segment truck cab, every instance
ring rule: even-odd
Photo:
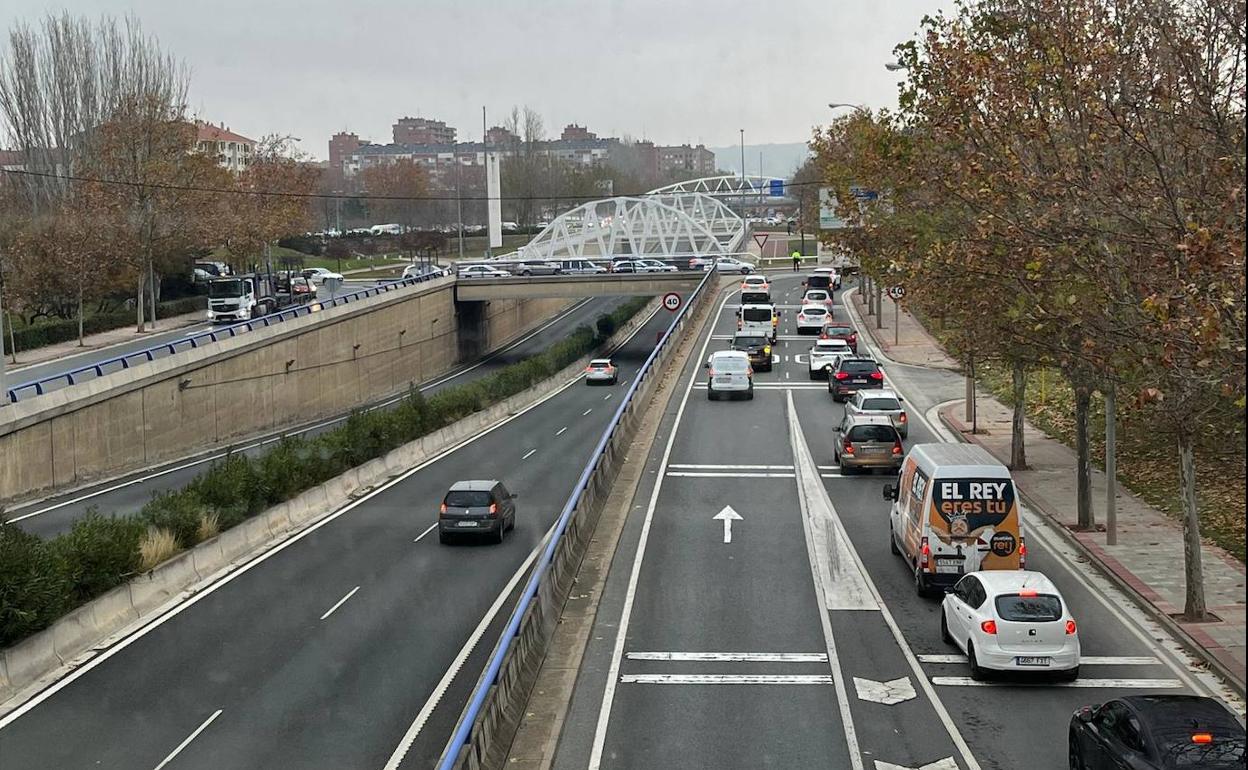
[[[214,323],[246,321],[274,312],[283,307],[290,305],[294,301],[290,293],[279,293],[274,290],[273,284],[268,276],[253,273],[213,279],[208,282],[208,300],[207,321]]]

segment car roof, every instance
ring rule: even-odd
[[[855,397],[861,396],[863,398],[892,398],[900,400],[899,396],[893,389],[887,388],[879,388],[881,389],[860,390],[855,393]],[[848,344],[843,341],[839,341],[846,345]]]
[[[829,290],[822,288],[814,288],[806,290],[805,294],[818,293],[827,294]]]
[[[1201,729],[1210,726],[1243,729],[1226,706],[1217,700],[1204,696],[1182,694],[1125,695],[1117,699],[1128,704],[1149,722],[1159,721],[1166,718],[1175,718],[1189,724],[1194,720],[1200,723]]]
[[[1030,588],[1042,593],[1048,593],[1060,596],[1060,592],[1052,581],[1041,572],[1026,570],[983,570],[971,573],[979,579],[989,593],[1016,593],[1023,588]]]
[[[500,483],[496,480],[462,480],[454,483],[450,486],[449,491],[488,491]]]
[[[847,341],[839,339],[821,339],[815,342],[815,347],[835,347],[839,349],[850,349]]]
[[[857,413],[853,413],[847,412],[845,418],[846,422],[854,426],[861,425],[878,425],[894,427],[892,423],[891,418],[886,415]]]
[[[611,358],[598,358],[596,359],[591,359],[590,364],[611,364]]]
[[[742,351],[730,350],[722,350],[720,351],[716,351],[711,354],[711,358],[718,357],[723,357],[742,358],[749,359],[746,353]]]

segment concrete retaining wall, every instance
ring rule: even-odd
[[[380,485],[461,443],[561,389],[580,374],[589,361],[588,356],[532,388],[368,462],[249,519],[70,612],[47,629],[0,652],[0,715],[20,704],[23,699],[88,659],[92,648],[102,648],[105,641],[132,631],[135,623],[168,610],[185,591],[203,588],[239,561],[248,560],[320,520],[348,502],[360,490]],[[613,336],[607,345],[619,344],[645,322],[651,308],[647,307]]]
[[[485,303],[456,303],[453,278],[402,288],[368,300],[336,307],[105,376],[0,409],[0,501],[18,499],[43,490],[63,488],[188,455],[243,438],[343,412],[444,374],[463,358],[496,349],[568,306],[568,299],[496,300]],[[470,345],[460,345],[460,336],[469,338]]]

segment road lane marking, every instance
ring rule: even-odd
[[[759,653],[737,652],[627,652],[624,657],[633,660],[692,662],[827,662],[827,653]]]
[[[695,472],[668,471],[665,475],[669,477],[714,478],[794,478],[795,473],[789,472]]]
[[[760,382],[756,381],[754,384],[754,390],[819,390],[826,391],[827,387],[822,385],[814,384],[774,382]],[[707,390],[708,386],[704,383],[699,383],[693,387],[697,390]]]
[[[582,413],[582,416],[586,416],[592,412],[594,410],[591,408],[589,408]]]
[[[329,617],[332,614],[354,595],[354,594],[360,590],[360,586],[356,586],[344,596],[320,617],[322,621]]]
[[[1080,656],[1080,665],[1160,665],[1162,661],[1152,656]],[[937,654],[933,655],[917,655],[918,661],[933,664],[966,664],[968,660],[965,655],[957,654]]]
[[[879,760],[874,760],[874,770],[959,770],[958,766],[955,760],[951,757],[947,757],[931,763],[925,764],[917,768],[912,768],[908,766],[899,765]]]
[[[874,599],[883,618],[913,673],[962,758],[967,770],[981,770],[968,745],[919,663],[891,612],[885,603],[851,542],[845,537],[843,545],[857,567],[858,572]],[[791,437],[795,455],[795,466],[799,461],[799,456],[807,461],[807,465],[813,464],[797,416],[792,394],[786,394]],[[822,596],[823,588],[817,573],[814,545],[805,498],[799,490],[799,503],[803,509],[803,522],[816,593]],[[835,646],[828,612],[820,611],[820,617],[829,650],[830,660],[836,661],[834,670],[841,670],[835,655]],[[821,482],[818,487],[829,508],[835,523],[841,524]],[[843,713],[849,714],[848,701],[838,683],[838,700],[843,700]],[[856,769],[862,767],[860,752],[854,751],[850,755]],[[853,728],[851,723],[846,723],[847,735]]]
[[[597,770],[601,767],[608,724],[621,664],[641,567],[663,480],[684,413],[697,378],[697,372],[695,368],[690,375],[660,460],[659,471],[648,502],[630,572],[607,677],[595,729],[587,770]],[[692,362],[695,367],[704,360],[713,335],[708,333],[697,357]],[[712,329],[723,313],[725,306],[735,291],[724,297],[709,324]]]
[[[668,465],[669,468],[677,469],[700,470],[792,470],[793,466],[789,465],[747,464],[679,464],[673,463]]]
[[[613,394],[609,393],[604,396],[603,400],[609,400]]]
[[[526,460],[531,456],[536,453],[537,449],[530,449],[526,454],[522,456],[522,460]]]
[[[883,682],[865,678],[853,677],[857,696],[860,700],[887,705],[893,705],[911,700],[917,696],[909,677],[903,677]]]
[[[432,531],[438,526],[438,522],[436,521],[419,534],[413,541],[414,543],[419,541]]]
[[[633,674],[620,676],[620,682],[628,684],[673,684],[696,685],[729,685],[752,684],[758,685],[779,684],[822,685],[833,684],[833,676],[825,674],[811,675],[711,674]]]
[[[740,521],[744,519],[730,506],[725,506],[721,511],[712,518],[723,522],[723,544],[730,544],[732,541],[732,536],[731,529],[732,521]]]
[[[567,429],[566,425],[560,429],[560,430],[555,433],[555,437],[556,436],[562,435]]]
[[[161,770],[165,767],[218,717],[224,710],[219,709],[210,716],[155,767],[155,770]]]
[[[1043,687],[1090,688],[1153,689],[1175,689],[1184,687],[1183,683],[1176,679],[1139,679],[1117,678],[1087,679],[1082,678],[1068,682],[1054,682],[1038,681],[1034,682],[977,680],[970,677],[950,676],[948,677],[932,677],[931,682],[937,686]]]

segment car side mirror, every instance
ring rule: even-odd
[[[1095,713],[1094,707],[1086,706],[1077,711],[1075,714],[1077,720],[1084,723],[1092,723]]]
[[[710,369],[711,365],[709,361],[705,362],[704,361],[703,368],[706,369]]]
[[[944,586],[944,593],[947,595],[954,594],[956,590],[956,586]]]

